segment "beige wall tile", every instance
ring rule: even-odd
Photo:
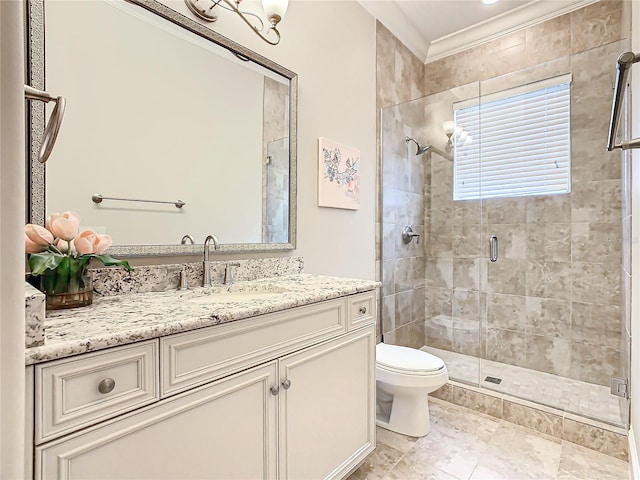
[[[453,351],[453,321],[451,317],[441,315],[435,317],[427,318],[424,323],[425,338],[424,343],[432,347]]]
[[[560,262],[571,262],[571,223],[533,223],[526,225],[527,258],[530,260]]]
[[[623,25],[623,2],[616,0],[602,0],[571,13],[571,53],[576,53],[624,38]]]
[[[480,293],[476,290],[470,290],[461,288],[457,288],[453,290],[452,306],[452,310],[451,314],[455,319],[478,322],[480,317]]]
[[[453,258],[453,285],[457,288],[469,289],[478,291],[480,283],[480,259]]]
[[[480,340],[479,336],[480,326],[478,320],[472,321],[461,320],[453,318],[452,345],[453,351],[466,355],[470,355],[476,357],[479,355]]]
[[[614,265],[594,263],[578,263],[574,262],[572,265],[572,300],[587,303],[595,303],[607,305],[620,305],[621,301],[621,273],[619,264]]]
[[[622,259],[622,225],[618,222],[613,223],[572,223],[571,245],[572,259],[578,262],[607,263],[618,265]]]
[[[571,300],[572,275],[571,263],[565,262],[542,262],[530,261],[528,262],[526,294],[531,297],[553,298],[564,300]]]
[[[520,366],[525,366],[525,334],[522,332],[517,332],[509,330],[491,328],[487,328],[486,335],[486,358],[495,361]]]
[[[527,223],[569,223],[571,220],[571,195],[560,195],[534,196],[526,197],[526,213]]]
[[[621,202],[621,185],[619,180],[608,180],[606,181],[596,181],[574,185],[571,197],[572,208],[571,217],[573,222],[581,222],[620,223],[622,219]]]
[[[451,384],[448,383],[439,389],[429,394],[429,396],[449,402],[452,402],[452,392],[453,388]]]
[[[487,327],[505,329],[522,332],[525,332],[526,308],[526,297],[522,296],[497,294],[487,294]]]
[[[563,420],[561,416],[555,415],[508,401],[504,399],[503,404],[503,419],[509,422],[558,438],[562,438],[563,432]]]
[[[502,399],[477,392],[456,386],[453,386],[452,391],[452,403],[498,418],[502,418]]]
[[[425,312],[426,316],[431,317],[442,315],[450,317],[452,316],[452,300],[453,290],[448,288],[425,287]]]
[[[557,338],[548,336],[534,335],[526,333],[526,357],[525,366],[534,370],[566,376],[570,372],[572,357],[571,343],[569,339]]]
[[[564,440],[589,448],[626,461],[628,460],[628,442],[626,436],[610,432],[565,418],[563,436]]]
[[[486,293],[497,293],[513,295],[525,295],[527,291],[527,261],[507,259],[500,259],[497,263],[489,262],[487,265],[487,278]]]
[[[546,298],[526,297],[526,332],[529,334],[565,338],[569,338],[571,329],[571,303],[566,300],[559,300]]]

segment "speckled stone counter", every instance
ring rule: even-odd
[[[216,285],[210,289],[196,288],[186,291],[170,291],[94,297],[94,303],[90,306],[76,309],[48,312],[45,321],[45,345],[26,349],[26,365],[186,331],[220,324],[375,289],[381,283],[372,281],[306,274],[291,275],[258,279],[248,282],[238,282],[231,286]],[[199,298],[219,291],[269,293],[260,298],[229,301],[228,296],[224,303],[200,303]]]

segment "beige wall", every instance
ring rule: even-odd
[[[305,258],[305,272],[374,279],[375,275],[375,207],[376,152],[375,67],[375,21],[356,1],[319,1],[315,2],[292,2],[280,28],[282,40],[278,46],[267,45],[254,35],[241,20],[228,12],[223,12],[213,27],[217,32],[271,59],[299,75],[298,103],[298,185],[297,248],[294,252],[272,253],[268,255],[299,255]],[[361,150],[362,163],[361,178],[361,208],[356,211],[322,208],[317,207],[318,151],[318,139],[321,135]],[[183,0],[162,0],[165,4],[187,16],[191,16]],[[133,259],[134,264],[166,263],[166,257]],[[234,257],[264,256],[264,254],[230,255]],[[178,261],[190,260],[197,261],[199,257],[174,259]]]
[[[25,441],[25,400],[24,351],[25,337],[24,316],[24,256],[23,224],[25,212],[25,194],[23,181],[25,173],[24,154],[24,63],[22,17],[22,2],[14,1],[0,2],[0,67],[3,71],[0,86],[0,186],[0,289],[0,477],[11,479],[26,478],[24,449]]]

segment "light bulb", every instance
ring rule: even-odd
[[[445,133],[445,134],[449,135],[453,133],[454,131],[455,125],[453,121],[445,121],[444,123],[443,121],[442,127]]]
[[[267,17],[272,24],[275,25],[281,21],[285,14],[288,6],[288,0],[262,0],[263,8]]]

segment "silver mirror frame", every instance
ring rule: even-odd
[[[290,125],[289,148],[290,156],[289,179],[289,216],[288,243],[221,244],[218,253],[267,252],[294,250],[296,246],[297,201],[297,88],[298,78],[296,74],[259,54],[213,31],[201,24],[154,0],[123,0],[141,7],[191,32],[217,44],[270,70],[290,80]],[[45,225],[45,165],[38,162],[38,156],[45,128],[45,107],[41,102],[28,102],[27,109],[27,217],[26,222]],[[26,83],[40,90],[45,90],[45,35],[44,0],[27,0],[25,11],[25,30],[27,59]],[[113,246],[108,249],[108,253],[120,256],[149,256],[202,255],[203,245],[177,245],[131,245]],[[216,226],[212,226],[212,233],[223,234],[214,230]]]

